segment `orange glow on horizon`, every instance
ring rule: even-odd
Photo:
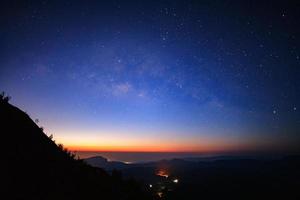
[[[236,152],[259,151],[274,148],[274,142],[267,140],[259,140],[256,138],[222,138],[205,136],[194,138],[182,138],[168,137],[167,134],[156,137],[133,137],[129,135],[120,135],[112,133],[99,135],[95,134],[88,134],[84,138],[78,132],[68,136],[58,138],[54,138],[60,143],[61,143],[71,151],[108,152],[163,152],[208,153],[219,153]]]
[[[218,144],[214,144],[192,145],[185,144],[178,145],[170,144],[167,144],[163,145],[156,145],[158,146],[150,145],[142,145],[144,146],[132,145],[125,146],[117,145],[110,145],[112,146],[106,145],[65,145],[69,150],[74,151],[84,151],[105,152],[179,152],[202,153],[209,153],[226,152],[233,151],[248,150],[248,148],[242,147],[238,145]]]
[[[201,151],[186,149],[179,148],[161,147],[149,147],[129,146],[86,146],[66,146],[69,150],[74,151],[86,151],[105,152],[199,152]],[[202,150],[201,152],[207,152],[203,150]]]
[[[213,153],[240,150],[250,146],[255,146],[253,142],[248,142],[252,140],[241,141],[240,139],[236,140],[235,138],[220,138],[209,134],[195,137],[176,137],[167,132],[154,133],[143,132],[139,134],[135,133],[121,132],[115,131],[108,132],[102,131],[101,132],[95,131],[89,131],[83,135],[83,130],[69,131],[61,131],[60,137],[54,139],[60,143],[61,143],[71,151],[84,151],[107,152],[184,152],[207,153]]]

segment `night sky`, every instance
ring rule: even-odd
[[[12,103],[24,110],[34,119],[39,118],[38,126],[43,126],[48,135],[53,134],[55,140],[74,150],[129,151],[185,151],[208,152],[299,152],[300,139],[300,3],[283,1],[281,3],[256,1],[166,1],[71,1],[9,1],[1,3],[0,60],[0,89],[12,96]]]

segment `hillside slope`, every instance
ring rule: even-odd
[[[2,157],[3,175],[1,179],[4,184],[4,195],[8,195],[9,199],[92,199],[128,199],[148,199],[148,195],[142,191],[139,185],[134,181],[125,181],[118,177],[114,177],[107,174],[104,170],[91,167],[80,160],[73,159],[66,151],[56,145],[30,118],[27,114],[2,99],[1,98],[0,105],[1,139]]]

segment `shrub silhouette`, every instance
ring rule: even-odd
[[[0,98],[1,102],[8,103],[10,101],[11,97],[5,94],[4,90],[3,92],[0,93]]]
[[[51,133],[48,137],[49,139],[53,141],[53,135]]]

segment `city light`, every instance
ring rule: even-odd
[[[168,173],[164,170],[159,170],[156,174],[156,175],[161,176],[167,178],[169,177]]]
[[[162,192],[158,192],[157,194],[160,198],[161,196],[162,198],[163,194]]]

